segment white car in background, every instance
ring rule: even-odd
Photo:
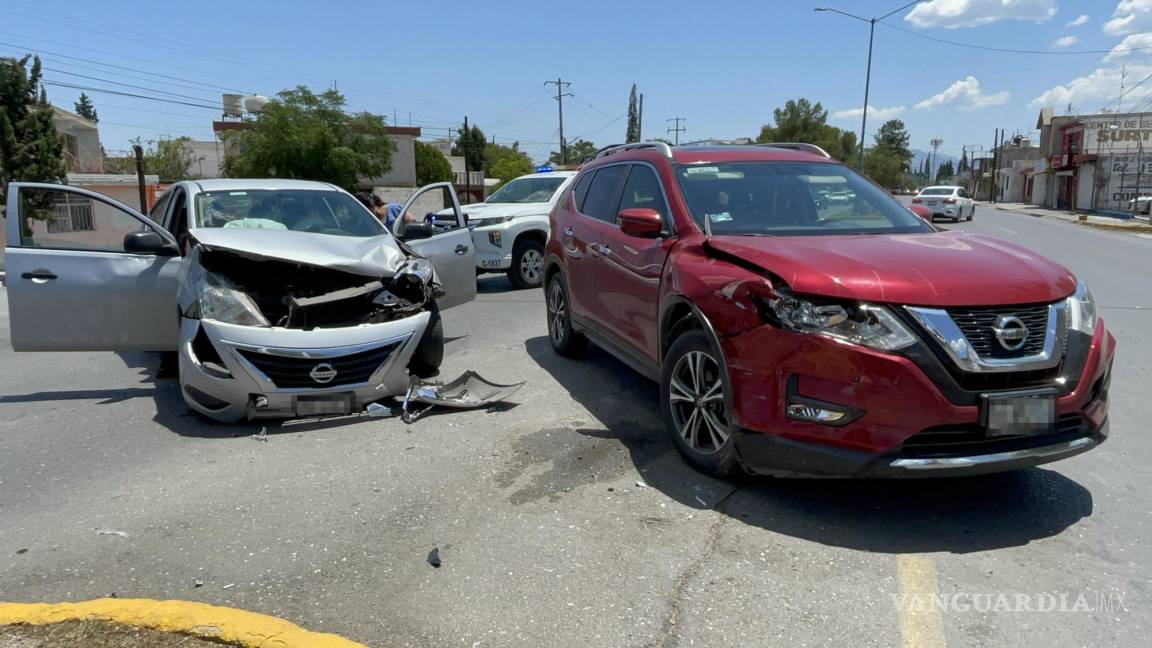
[[[506,272],[510,281],[518,288],[535,288],[541,286],[545,245],[548,236],[549,214],[558,199],[576,175],[576,171],[548,171],[522,176],[510,181],[495,192],[483,203],[466,205],[462,208],[472,232],[477,272]]]
[[[971,221],[974,215],[975,207],[975,202],[963,187],[955,186],[932,186],[922,189],[912,200],[912,204],[920,204],[932,211],[932,218],[940,217],[951,218],[953,222],[958,222],[964,219]]]

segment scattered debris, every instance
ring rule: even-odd
[[[392,417],[394,414],[391,408],[376,402],[372,403],[369,403],[365,411],[371,417],[381,418]]]
[[[252,438],[258,441],[266,442],[268,441],[267,430],[266,426],[262,427],[260,432],[256,434],[252,435]]]
[[[222,586],[222,589],[229,589],[235,586],[235,583],[229,583],[227,584]]]
[[[126,538],[130,535],[127,532],[118,530],[102,529],[96,529],[95,532],[98,535],[110,535]]]
[[[194,582],[194,588],[198,588],[203,587],[204,583],[202,580],[198,579],[197,578]]]
[[[412,423],[437,406],[455,409],[472,409],[489,406],[509,398],[527,382],[504,385],[493,383],[483,378],[473,371],[469,370],[457,378],[447,383],[433,382],[426,382],[414,377],[403,400],[401,418],[406,423]],[[412,408],[416,402],[426,406],[419,409]]]
[[[16,555],[21,555],[26,553],[29,551],[28,548],[21,548],[16,551]]]
[[[438,548],[433,548],[429,553],[426,560],[427,560],[428,564],[435,568],[440,568],[442,563],[439,554]]]
[[[648,484],[643,481],[635,481],[635,486],[642,489],[644,488],[648,488]]]
[[[695,496],[695,499],[699,502],[702,507],[708,508],[708,504],[701,498],[699,496]]]

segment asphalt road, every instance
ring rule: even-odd
[[[1144,423],[1151,417],[1152,303],[1152,240],[982,208],[964,228],[1016,241],[1061,261],[1090,283],[1119,344],[1112,391],[1112,439],[1098,451],[1047,467],[976,479],[904,482],[751,480],[725,484],[687,469],[663,435],[656,407],[657,388],[600,351],[579,362],[559,359],[548,346],[540,291],[512,291],[503,276],[484,277],[479,300],[445,314],[449,341],[445,377],[470,367],[496,382],[526,379],[513,408],[430,416],[409,427],[392,418],[270,424],[266,443],[251,438],[261,427],[209,425],[185,412],[173,381],[153,379],[155,357],[98,353],[14,354],[7,345],[7,306],[0,295],[0,600],[57,601],[109,596],[189,599],[265,612],[377,646],[826,646],[1143,645],[1152,622],[1152,447]],[[916,604],[934,593],[944,597],[946,609]],[[424,559],[437,546],[444,566],[434,570]],[[1059,603],[1055,611],[1021,611],[1045,605],[1046,594]]]

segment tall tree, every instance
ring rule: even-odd
[[[953,163],[951,160],[947,160],[938,167],[937,176],[939,178],[952,178],[955,174]]]
[[[865,152],[864,173],[877,183],[890,189],[898,188],[902,186],[905,177],[904,170],[904,162],[895,154],[886,149],[874,147]]]
[[[83,91],[74,105],[76,114],[93,122],[98,122],[99,120],[97,112],[91,100]]]
[[[893,119],[883,123],[877,131],[875,138],[875,148],[880,150],[894,157],[900,161],[901,171],[909,171],[913,155],[909,147],[910,137],[902,120]]]
[[[625,143],[629,143],[638,142],[640,138],[640,118],[638,108],[637,88],[636,83],[632,84],[628,102],[627,119],[627,126],[625,139]]]
[[[566,143],[566,163],[569,165],[578,165],[587,161],[593,157],[598,150],[594,144],[589,141],[581,139]],[[552,151],[549,158],[549,162],[555,165],[562,164],[560,153],[557,151]]]
[[[530,158],[524,152],[519,150],[518,143],[514,142],[511,147],[489,143],[486,147],[486,164],[485,173],[487,177],[501,180],[500,187],[508,181],[533,172],[535,168]]]
[[[53,123],[53,111],[41,82],[41,64],[38,57],[34,58],[31,70],[27,69],[28,55],[18,60],[8,59],[0,60],[0,205],[6,201],[6,190],[9,183],[21,181],[50,182],[65,182],[64,143]],[[33,217],[48,217],[48,211],[37,210]]]
[[[969,162],[967,156],[966,150],[963,151],[957,168],[958,172],[962,173],[968,170],[969,166]]]
[[[172,183],[192,178],[192,167],[196,162],[196,157],[190,145],[192,141],[191,137],[183,136],[176,138],[163,137],[156,140],[148,141],[144,149],[144,168],[146,173],[157,175],[162,183]],[[143,145],[139,137],[132,141],[138,145]]]
[[[473,124],[467,130],[462,127],[457,130],[458,138],[453,150],[453,155],[465,157],[468,171],[478,171],[486,168],[486,146],[487,142],[485,134],[477,125]]]
[[[774,124],[765,124],[756,139],[757,143],[784,142],[801,142],[814,144],[821,147],[833,157],[848,164],[854,163],[857,147],[857,139],[853,132],[840,129],[827,124],[828,113],[819,102],[813,103],[804,97],[796,100],[788,100],[783,108],[773,110]]]
[[[361,178],[376,178],[390,171],[394,146],[387,135],[384,118],[370,113],[348,114],[344,109],[345,99],[336,89],[315,94],[304,85],[294,89],[281,91],[275,100],[270,101],[248,129],[234,132],[227,140],[229,145],[236,144],[237,153],[226,158],[225,171],[229,177],[278,177],[327,181],[347,189],[355,188]]]
[[[439,149],[429,144],[424,143],[417,140],[414,144],[415,169],[417,186],[421,186],[437,182],[453,181],[455,177],[451,165]]]

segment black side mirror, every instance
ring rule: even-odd
[[[124,238],[124,249],[127,253],[164,256],[175,256],[179,253],[175,245],[169,243],[155,231],[137,231],[126,234]]]
[[[433,236],[433,225],[425,223],[406,223],[400,238],[405,241],[412,240],[426,239]]]

